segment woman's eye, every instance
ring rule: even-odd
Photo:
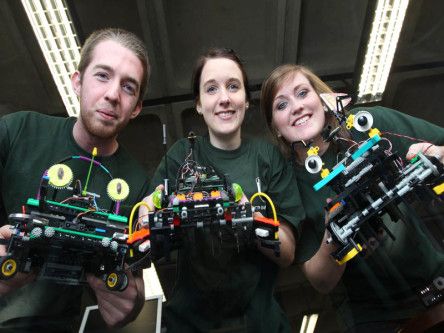
[[[237,84],[229,84],[228,86],[228,90],[233,92],[239,90],[239,85]]]
[[[206,92],[212,94],[216,92],[217,91],[217,87],[213,86],[209,86],[208,88],[207,86]]]
[[[308,94],[308,90],[304,89],[302,90],[301,90],[297,93],[297,97],[303,98],[304,97]]]
[[[280,102],[276,104],[276,108],[277,110],[281,110],[285,109],[288,103],[286,102]]]

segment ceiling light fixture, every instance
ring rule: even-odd
[[[21,0],[41,49],[47,62],[54,81],[60,94],[69,116],[78,116],[80,107],[78,99],[73,91],[70,78],[71,74],[75,72],[80,56],[80,45],[66,4],[64,0]]]
[[[304,315],[301,326],[300,331],[300,333],[313,333],[315,330],[316,325],[319,315],[317,314],[311,314],[307,315]]]
[[[357,103],[366,103],[380,101],[386,85],[400,33],[406,12],[409,0],[378,0],[377,3],[365,56],[358,89]]]

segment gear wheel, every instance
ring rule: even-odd
[[[47,173],[49,178],[49,185],[50,185],[55,188],[60,189],[65,188],[69,186],[73,179],[73,173],[71,169],[66,165],[62,164],[55,164],[49,168]]]
[[[107,193],[111,200],[116,201],[122,201],[124,200],[128,197],[129,193],[129,186],[126,181],[120,178],[115,178],[110,181],[107,186]]]

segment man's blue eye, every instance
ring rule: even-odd
[[[95,74],[95,76],[102,80],[104,80],[108,78],[108,77],[107,73],[101,72],[99,72]]]

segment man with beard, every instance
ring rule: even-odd
[[[141,166],[118,144],[117,137],[119,132],[140,113],[150,70],[147,51],[142,41],[132,33],[118,29],[103,29],[95,32],[87,39],[83,48],[78,69],[72,76],[72,86],[80,101],[80,115],[78,119],[54,117],[34,112],[16,112],[0,118],[0,225],[0,237],[10,239],[11,231],[7,218],[9,214],[20,212],[27,199],[35,197],[42,175],[49,167],[65,157],[76,155],[90,156],[95,146],[98,152],[95,160],[103,164],[115,178],[124,178],[130,186],[130,193],[120,211],[120,215],[128,214],[130,207],[143,198],[147,190],[147,177]],[[83,287],[56,284],[43,280],[36,280],[36,273],[18,273],[9,280],[0,280],[0,331],[32,331],[59,332],[74,330],[78,318]],[[128,271],[128,287],[123,291],[108,291],[103,280],[91,274],[87,274],[87,281],[97,300],[102,317],[110,327],[122,326],[135,319],[144,304],[144,287],[142,277]],[[93,167],[87,190],[100,191],[101,196],[96,198],[97,207],[110,208],[111,201],[106,194],[106,185],[110,177],[98,167]],[[84,181],[87,177],[89,165],[80,159],[74,159],[69,162],[76,180]],[[67,191],[59,190],[55,201],[66,199]],[[6,255],[6,247],[0,244],[0,255]]]

